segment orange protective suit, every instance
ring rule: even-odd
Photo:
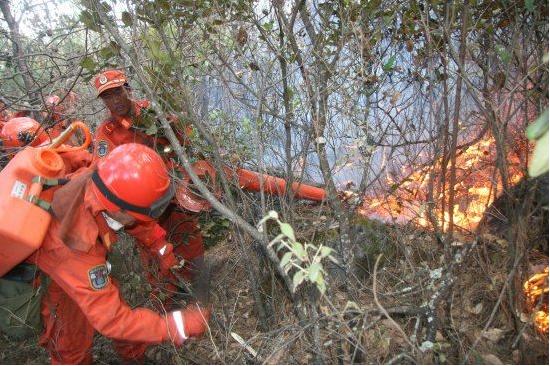
[[[121,298],[118,287],[109,276],[110,266],[106,260],[106,256],[112,243],[110,239],[112,232],[108,232],[104,217],[101,215],[102,207],[90,188],[91,182],[89,177],[84,177],[86,186],[77,206],[73,209],[69,228],[63,225],[65,221],[54,218],[41,248],[28,259],[35,264],[53,280],[42,302],[42,313],[45,329],[40,341],[49,351],[54,364],[62,363],[67,364],[92,363],[90,351],[95,330],[117,342],[115,348],[126,360],[138,360],[148,344],[170,341],[181,344],[185,339],[178,327],[175,313],[161,315],[145,308],[131,309]],[[139,233],[144,242],[150,242],[155,235],[145,230]],[[90,169],[82,169],[77,175],[84,174]],[[149,227],[153,232],[157,227],[153,225]],[[64,194],[60,188],[55,194]]]
[[[204,256],[203,239],[198,226],[198,220],[194,215],[181,211],[176,204],[172,204],[159,221],[160,225],[166,230],[168,241],[174,244],[174,253],[188,261]],[[105,156],[117,146],[126,143],[134,142],[144,144],[154,149],[162,151],[165,146],[170,146],[166,139],[148,135],[134,127],[132,121],[111,116],[98,127],[94,136],[94,148],[93,157],[94,161]],[[146,251],[140,250],[140,257],[144,266],[148,271],[148,279],[153,286],[159,286],[174,290],[173,286],[163,283],[163,276],[153,271],[155,259]],[[139,118],[149,106],[149,102],[144,100],[134,102],[133,119]],[[190,277],[190,268],[185,266],[181,273],[186,277]],[[135,228],[136,229],[125,230],[131,234],[143,229]],[[171,166],[169,160],[166,165]]]
[[[94,159],[101,158],[105,156],[117,146],[126,143],[141,143],[155,150],[169,144],[166,139],[148,135],[134,127],[132,121],[125,118],[120,118],[112,116],[99,125],[94,136]],[[133,110],[134,119],[139,117],[149,106],[149,102],[144,100],[134,102],[134,112]]]
[[[6,128],[0,129],[1,133],[0,140],[2,140],[0,146],[7,153],[2,157],[9,161],[14,156],[17,151],[14,152],[15,148],[23,148],[24,142],[18,137],[21,132],[28,130],[33,132],[37,131],[37,137],[29,144],[32,146],[46,146],[50,144],[51,140],[47,134],[35,120],[23,117],[24,118],[12,119],[5,124]],[[70,174],[83,167],[90,166],[93,157],[91,153],[86,150],[77,150],[75,151],[65,151],[60,153],[65,165],[65,174]],[[36,124],[36,128],[31,127]]]
[[[60,152],[60,155],[64,162],[65,166],[65,170],[66,174],[73,173],[79,169],[85,167],[89,167],[92,161],[92,154],[86,150],[79,150],[75,151]]]

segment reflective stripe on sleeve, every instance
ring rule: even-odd
[[[174,311],[172,314],[173,317],[178,331],[178,334],[185,340],[188,338],[185,333],[184,326],[184,321],[183,316],[181,311]]]

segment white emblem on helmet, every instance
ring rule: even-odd
[[[107,77],[105,75],[101,75],[99,79],[99,83],[102,85],[105,85],[103,84],[107,83]]]

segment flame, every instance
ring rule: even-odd
[[[436,164],[408,172],[402,168],[399,175],[406,178],[399,180],[391,176],[385,178],[389,188],[381,198],[375,195],[367,195],[362,207],[358,210],[359,214],[385,221],[412,222],[428,228],[434,224],[446,232],[450,223],[448,207],[443,210],[443,203],[448,204],[450,187],[442,188],[442,174],[437,175],[441,170],[441,159]],[[456,166],[456,184],[452,188],[454,192],[454,201],[453,220],[454,226],[473,231],[483,218],[486,210],[503,191],[499,173],[495,170],[496,152],[494,139],[489,137],[472,145],[457,155]],[[549,328],[548,307],[548,266],[544,272],[536,274],[524,283],[524,292],[527,300],[526,305],[531,313],[535,327],[540,333],[548,333]],[[509,181],[510,186],[517,184],[524,177],[518,151],[531,148],[520,140],[515,145],[516,152],[510,151],[507,157]],[[434,174],[433,183],[433,213],[439,215],[430,221],[428,215],[428,190],[430,182],[430,173]],[[446,174],[445,182],[448,186],[450,178]]]
[[[502,191],[502,185],[499,181],[494,162],[496,158],[495,143],[492,137],[481,140],[469,147],[457,155],[457,182],[453,188],[455,195],[453,221],[456,226],[469,230],[473,230],[481,220],[486,209]],[[366,197],[364,205],[359,211],[362,215],[386,221],[390,220],[400,222],[413,222],[425,227],[430,225],[427,212],[428,188],[430,173],[440,171],[441,160],[437,164],[421,168],[408,174],[403,167],[399,175],[407,177],[400,181],[391,177],[386,178],[386,182],[390,189],[383,198],[372,195]],[[444,191],[441,187],[442,179],[437,175],[433,181],[434,189],[434,213],[439,211],[439,217],[434,218],[438,227],[446,231],[449,224],[449,215],[447,207],[441,216],[443,200],[449,197],[449,186]],[[510,167],[510,184],[515,184],[520,181],[523,176],[519,168],[520,164],[516,155],[509,153],[508,160]],[[447,186],[450,179],[446,176]]]
[[[533,322],[537,330],[542,333],[548,333],[549,330],[548,295],[549,290],[548,285],[549,269],[547,266],[543,272],[535,274],[524,283],[524,293],[526,297],[526,304],[529,311],[533,313]]]

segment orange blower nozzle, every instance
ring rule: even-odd
[[[250,191],[261,192],[260,177],[263,179],[263,190],[265,193],[283,196],[286,192],[287,182],[283,179],[265,174],[261,175],[259,173],[244,169],[237,169],[236,173],[238,178],[239,186],[243,189]],[[320,202],[326,199],[326,192],[324,189],[300,183],[301,182],[293,182],[291,188],[296,198]]]

